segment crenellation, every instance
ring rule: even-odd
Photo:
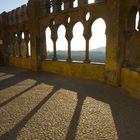
[[[22,6],[17,8],[7,13],[7,17],[8,23],[9,26],[14,25],[20,23],[21,23],[28,20],[27,7],[28,6],[24,5]]]

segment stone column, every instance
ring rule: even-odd
[[[13,57],[15,57],[15,50],[14,46],[15,42],[15,33],[12,33],[11,35],[11,39],[12,49],[13,54],[12,52]]]
[[[91,32],[90,31],[86,31],[86,30],[85,28],[84,37],[86,41],[86,45],[85,58],[84,62],[86,63],[90,63],[89,54],[89,41],[91,37]],[[88,28],[87,25],[86,28]]]
[[[52,0],[51,3],[51,4],[53,8],[53,12],[56,12],[57,10],[57,2],[54,0]]]
[[[0,60],[0,64],[5,64],[3,65],[7,64],[5,65],[9,64],[8,48],[8,41],[7,43],[8,35],[8,31],[6,23],[8,23],[8,14],[5,12],[4,11],[1,15],[1,25],[0,29],[1,35],[2,44],[1,45]]]
[[[69,8],[73,8],[73,2],[76,0],[69,0]]]
[[[80,7],[85,5],[85,0],[78,0],[78,6]]]
[[[9,51],[9,55],[12,56],[13,56],[13,52],[12,39],[12,33],[10,32],[7,34],[9,35],[8,38],[8,45],[9,49],[8,47]]]
[[[42,60],[46,59],[47,55],[46,46],[46,41],[45,28],[42,28],[40,31],[40,39],[41,43],[40,41],[41,45],[40,43],[41,47],[40,45],[41,49],[41,60]]]
[[[22,56],[21,53],[21,48],[22,36],[22,32],[18,32],[17,35],[18,47],[18,56],[21,57]]]
[[[88,0],[83,0],[84,2],[84,4],[88,4]]]
[[[28,48],[29,47],[28,44],[30,39],[29,36],[29,32],[27,30],[25,33],[25,37],[26,49],[26,57],[29,57],[29,53]]]
[[[73,28],[70,27],[66,28],[66,38],[68,42],[68,56],[67,61],[70,62],[72,61],[71,56],[71,41],[73,36],[72,33],[72,29]]]
[[[140,32],[140,9],[139,11],[139,17],[138,28]]]
[[[54,61],[57,60],[56,52],[56,48],[57,34],[57,28],[56,27],[52,27],[51,29],[52,33],[51,31],[52,35],[51,33],[51,38],[53,42],[53,51],[54,55],[53,53],[53,59]]]
[[[70,1],[68,0],[66,1],[64,0],[64,9],[68,9],[70,6]]]
[[[47,0],[46,3],[46,14],[49,14],[50,12],[51,4],[50,0]]]
[[[50,9],[51,5],[50,0],[40,0],[40,6],[41,16],[44,16],[50,13]]]
[[[41,67],[40,51],[40,26],[39,22],[40,10],[38,7],[40,1],[38,0],[31,0],[28,2],[28,6],[27,8],[29,16],[29,20],[30,34],[31,50],[31,55],[32,53],[30,61],[31,63],[31,69],[35,71],[39,70]]]
[[[73,8],[73,2],[76,0],[64,0],[64,9]]]
[[[61,11],[62,0],[57,0],[57,11]]]
[[[114,1],[114,3],[110,1],[108,1],[109,8],[109,12],[114,16],[110,16],[106,21],[107,28],[106,29],[107,44],[106,45],[106,53],[105,70],[105,82],[109,84],[115,85],[119,85],[121,82],[121,67],[122,65],[121,60],[123,56],[121,50],[120,52],[120,47],[125,47],[120,45],[120,41],[122,38],[121,39],[122,33],[123,33],[121,28],[124,26],[120,25],[125,23],[121,22],[122,18],[121,19],[119,14],[120,12],[121,1]],[[121,8],[123,8],[122,6]]]

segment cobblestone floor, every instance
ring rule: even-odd
[[[133,99],[128,96],[125,91],[119,88],[110,86],[105,84],[93,81],[79,80],[41,72],[33,72],[26,70],[14,68],[4,67],[0,67],[0,140],[76,140],[136,140],[140,140],[140,102]]]

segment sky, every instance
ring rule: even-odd
[[[16,8],[21,6],[22,5],[27,4],[28,0],[0,0],[0,13],[4,12],[5,10],[7,12],[12,10]]]

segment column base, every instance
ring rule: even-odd
[[[51,59],[54,61],[55,61],[59,60],[56,58]]]
[[[73,59],[69,58],[68,57],[67,62],[72,62],[72,60]]]
[[[89,59],[85,59],[84,62],[85,63],[90,63],[90,60]]]

